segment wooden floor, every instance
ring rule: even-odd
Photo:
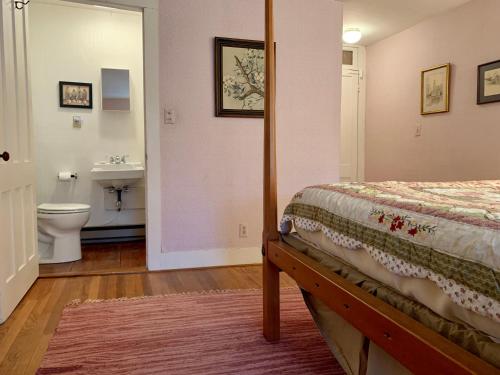
[[[46,350],[49,341],[58,323],[62,310],[66,304],[75,299],[105,299],[197,291],[220,289],[234,289],[261,288],[261,265],[178,271],[156,272],[119,275],[72,277],[46,278],[38,279],[6,323],[0,326],[0,375],[34,374]],[[283,286],[296,285],[294,281],[284,274],[281,278]]]
[[[40,277],[74,276],[77,275],[89,275],[112,274],[142,272],[146,272],[146,250],[145,241],[136,241],[134,242],[129,242],[109,244],[102,244],[82,245],[82,259],[78,261],[58,264],[44,264],[40,265]]]

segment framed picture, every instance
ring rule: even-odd
[[[260,41],[221,38],[215,38],[215,116],[220,117],[245,117],[264,118],[264,83],[265,77],[264,42]]]
[[[73,82],[59,81],[59,95],[60,107],[91,109],[93,108],[92,95],[92,83],[87,83]]]
[[[496,61],[483,64],[478,66],[477,100],[477,104],[482,104],[496,102],[500,102],[500,60]]]
[[[446,64],[423,70],[421,73],[421,115],[448,112],[449,110],[450,84],[450,78],[451,64]]]

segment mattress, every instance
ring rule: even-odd
[[[315,186],[307,188],[296,194],[285,210],[281,225],[281,233],[289,233],[293,225],[302,238],[328,254],[335,256],[350,264],[363,273],[393,288],[403,295],[421,303],[436,313],[452,321],[464,323],[487,334],[497,341],[500,337],[500,186],[500,181],[477,181],[473,182],[438,183],[408,183],[394,182],[372,183],[347,183]]]
[[[394,289],[362,273],[350,264],[331,253],[321,250],[315,245],[302,239],[296,232],[282,237],[285,242],[323,266],[385,302],[401,311],[460,346],[495,366],[500,368],[500,343],[495,342],[492,338],[469,326],[446,319],[425,306],[403,295]],[[364,343],[364,335],[316,298],[304,291],[304,297],[308,307],[314,319],[336,358],[348,374],[358,374],[360,363],[360,356]],[[406,369],[373,343],[369,343],[368,374],[400,375],[409,373]]]

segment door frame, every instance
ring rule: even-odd
[[[358,74],[359,81],[357,121],[357,180],[361,182],[365,180],[365,124],[366,102],[366,47],[359,45],[343,45],[343,51],[346,50],[353,51],[353,65],[342,65],[342,74],[347,71],[354,72]]]
[[[148,270],[160,269],[162,256],[161,247],[161,175],[160,129],[161,120],[160,115],[160,89],[159,82],[160,78],[159,67],[160,62],[159,49],[159,0],[100,0],[96,1],[88,0],[63,0],[69,2],[104,6],[113,8],[133,10],[143,13],[143,48],[144,90],[145,141],[146,179],[146,265]]]

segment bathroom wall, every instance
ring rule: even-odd
[[[225,264],[259,260],[262,228],[263,119],[220,118],[214,117],[214,36],[264,40],[264,0],[169,0],[160,2],[160,50],[161,100],[163,107],[176,110],[178,122],[174,125],[162,125],[162,224],[163,250],[165,254],[164,268]],[[308,185],[338,180],[339,147],[342,5],[331,0],[280,0],[276,2],[278,155],[279,214],[295,192]],[[239,238],[239,223],[247,226],[247,237]]]
[[[33,121],[35,133],[38,202],[64,203],[68,202],[87,203],[92,206],[91,218],[87,226],[144,224],[144,187],[139,187],[124,194],[124,210],[119,213],[115,210],[105,209],[105,204],[111,209],[115,198],[91,179],[90,171],[94,162],[105,160],[112,154],[129,154],[129,160],[144,162],[143,62],[142,53],[142,17],[140,13],[64,2],[43,0],[30,3],[30,23],[31,69],[33,105]],[[130,69],[131,101],[131,112],[102,111],[101,107],[100,68]],[[93,110],[64,108],[59,107],[58,81],[92,82],[93,86],[93,96],[94,106]],[[56,179],[58,171],[78,172],[78,181],[61,182]],[[73,116],[81,116],[82,128],[73,128]],[[126,209],[132,205],[140,209]]]
[[[500,46],[498,40],[500,0],[474,0],[446,13],[424,21],[404,31],[368,47],[367,54],[366,166],[366,180],[453,180],[496,179],[500,178],[500,154],[499,150],[500,128],[500,103],[476,105],[477,81],[477,65],[500,59]],[[449,62],[452,64],[450,96],[450,112],[423,116],[419,112],[420,98],[420,70]],[[422,130],[420,138],[415,136],[417,124],[421,124]]]

